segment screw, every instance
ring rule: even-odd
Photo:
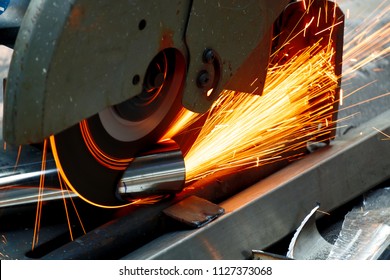
[[[206,49],[203,54],[203,59],[204,63],[209,63],[209,64],[213,63],[215,58],[215,54],[214,50],[210,49]]]
[[[205,69],[198,74],[197,83],[198,87],[202,88],[206,87],[210,80],[210,74]]]

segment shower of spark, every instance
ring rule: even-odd
[[[300,55],[293,57],[286,63],[269,69],[265,88],[262,96],[252,95],[230,91],[224,91],[219,100],[215,103],[205,124],[193,147],[186,156],[187,181],[195,180],[222,169],[231,168],[247,168],[257,166],[281,158],[281,154],[289,150],[296,150],[302,147],[307,141],[316,139],[321,128],[321,133],[327,134],[331,128],[329,120],[334,112],[333,104],[325,102],[329,97],[328,95],[336,90],[338,78],[334,73],[334,67],[330,62],[333,52],[324,50],[318,51],[320,45],[317,43],[303,51]],[[316,55],[312,55],[314,51]]]
[[[316,138],[317,134],[328,134],[330,129],[334,129],[329,122],[335,109],[332,103],[321,101],[334,91],[338,77],[334,73],[330,60],[335,51],[324,46],[321,50],[318,43],[304,50],[298,55],[292,58],[285,64],[269,68],[263,96],[257,96],[231,91],[224,91],[219,99],[213,106],[205,123],[195,143],[185,158],[187,174],[187,181],[196,180],[222,169],[233,169],[248,168],[272,162],[281,158],[283,153],[289,150],[296,150],[305,146],[308,141]],[[387,56],[390,52],[390,23],[378,27],[378,20],[389,12],[390,8],[385,1],[370,18],[357,29],[345,35],[345,40],[343,60],[345,64],[342,76],[344,80],[350,79],[355,72],[374,60]],[[347,93],[341,92],[340,98],[346,99],[357,91]],[[181,123],[179,127],[183,129],[188,126]],[[194,119],[187,115],[190,121],[194,123]],[[389,92],[375,98],[389,95]],[[312,56],[313,49],[317,55]],[[176,131],[180,130],[175,126]]]

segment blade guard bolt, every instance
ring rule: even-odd
[[[203,54],[203,62],[205,63],[212,64],[214,62],[215,58],[215,54],[214,50],[210,49],[206,49]]]
[[[208,71],[204,70],[198,74],[197,81],[197,86],[200,88],[204,88],[209,84],[210,80],[210,75]]]

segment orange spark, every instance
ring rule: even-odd
[[[59,176],[59,180],[60,186],[62,192],[62,196],[64,204],[65,213],[67,221],[69,231],[71,240],[73,241],[73,235],[71,223],[69,217],[69,215],[66,200],[64,192],[64,190],[62,182],[60,175],[57,176]]]
[[[321,8],[320,6],[319,11],[317,18],[317,26],[318,28],[320,24],[321,12]]]
[[[170,139],[176,135],[178,135],[196,121],[196,119],[199,115],[198,114],[183,108],[178,114],[172,125],[171,125],[169,129],[166,133],[162,138],[163,139]]]
[[[315,18],[313,16],[312,18],[309,22],[305,24],[303,35],[305,37],[306,36],[306,32],[307,28],[311,25]]]
[[[357,103],[355,103],[349,106],[345,107],[343,107],[343,108],[338,111],[340,111],[352,108],[357,106],[363,104],[379,99],[384,98],[382,97],[390,96],[390,92],[389,92],[387,93],[386,93],[370,98]]]
[[[115,158],[105,153],[96,143],[90,131],[88,123],[86,120],[82,120],[79,125],[81,133],[87,148],[96,160],[102,165],[109,169],[122,171],[126,169],[132,159],[131,158],[121,159]],[[55,139],[52,140],[55,141]]]
[[[390,135],[374,127],[371,127],[378,132],[386,137],[386,138],[382,140],[390,140]]]
[[[42,204],[43,206],[42,199],[44,187],[44,181],[45,177],[44,172],[46,168],[47,143],[47,139],[45,139],[43,144],[42,159],[41,168],[42,172],[40,177],[40,181],[38,190],[38,194],[37,205],[35,223],[34,228],[34,232],[32,244],[32,250],[34,250],[35,246],[38,244],[41,219],[42,213]]]
[[[326,94],[337,86],[337,78],[333,72],[333,67],[329,62],[330,53],[323,51],[318,51],[319,44],[314,44],[299,55],[291,58],[289,62],[269,69],[263,96],[252,95],[230,91],[224,91],[219,99],[212,107],[208,118],[197,140],[185,158],[188,181],[199,179],[218,170],[229,168],[246,168],[263,164],[268,160],[274,160],[283,152],[289,149],[296,149],[304,144],[307,137],[312,138],[318,130],[318,125],[327,126],[327,117],[333,113],[332,105],[315,109],[315,105],[320,104],[327,98]],[[299,144],[294,144],[297,140]]]
[[[85,229],[82,221],[78,211],[74,202],[73,199],[70,194],[72,193],[70,192],[69,187],[68,189],[66,185],[65,185],[67,193],[68,193],[69,197],[70,200],[77,216],[79,223],[81,226],[84,233],[85,234],[86,234],[86,230]]]
[[[70,218],[69,217],[68,209],[67,204],[67,200],[65,196],[65,193],[67,193],[70,200],[72,204],[74,210],[77,216],[79,222],[84,233],[85,234],[86,234],[86,230],[85,229],[82,221],[80,216],[69,190],[66,185],[67,184],[64,184],[59,172],[58,171],[58,175],[61,191],[62,189],[62,196],[64,204],[65,212],[66,217],[69,231],[71,240],[73,241],[74,240],[73,235]]]
[[[19,145],[17,155],[16,161],[14,167],[14,171],[15,171],[19,163],[20,158],[21,154],[22,147],[23,146]]]
[[[318,35],[322,33],[330,30],[339,25],[343,23],[343,21],[339,21],[341,22],[338,22],[334,24],[333,25],[321,30],[314,34],[314,35]]]

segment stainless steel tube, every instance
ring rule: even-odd
[[[129,199],[153,195],[176,193],[182,190],[185,182],[185,167],[184,158],[178,145],[172,140],[157,143],[157,146],[153,149],[136,157],[132,162],[124,173],[122,178],[117,187],[117,193],[120,199]]]

